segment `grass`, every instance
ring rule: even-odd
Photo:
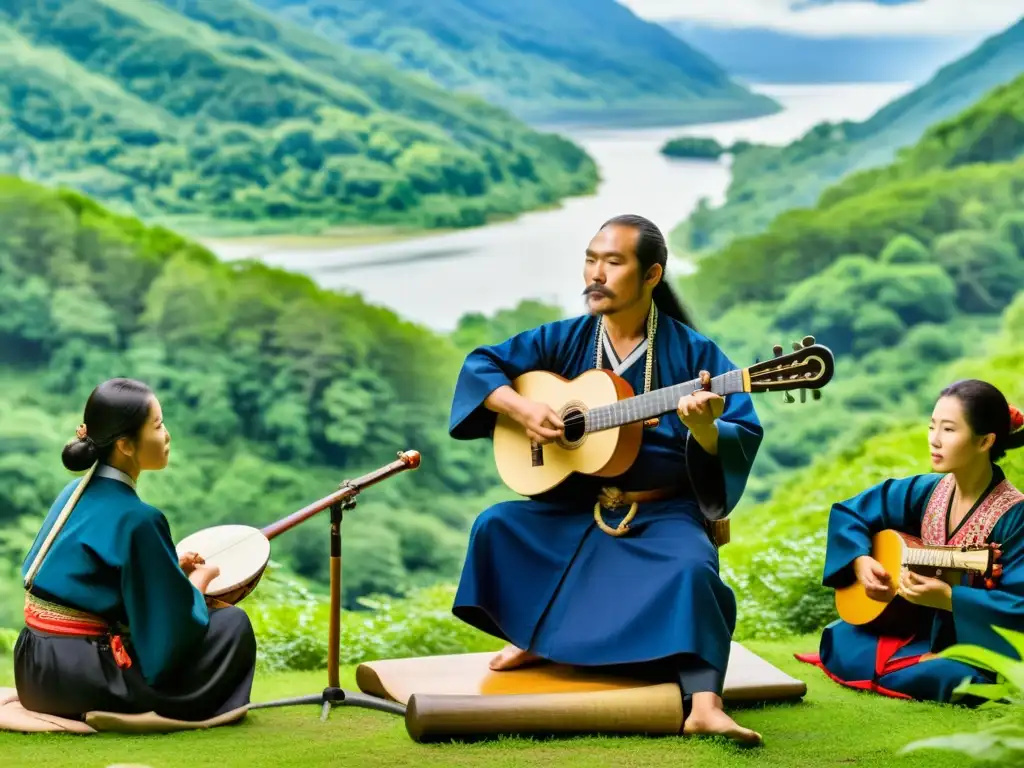
[[[617,766],[729,767],[767,764],[779,768],[813,768],[828,766],[897,766],[908,768],[964,768],[964,756],[931,750],[898,756],[899,748],[921,737],[974,730],[994,715],[952,706],[894,700],[844,689],[825,678],[819,670],[794,660],[791,653],[816,649],[815,636],[780,642],[749,642],[747,646],[782,669],[808,682],[808,694],[802,703],[736,710],[736,720],[763,733],[765,747],[746,751],[719,740],[672,737],[580,737],[540,740],[504,738],[488,742],[421,745],[410,740],[401,717],[358,709],[335,709],[327,723],[321,723],[316,706],[253,711],[241,725],[203,732],[142,736],[97,735],[89,736],[0,734],[0,766],[104,768],[116,764],[135,764],[153,768],[289,766],[465,766]],[[325,672],[258,675],[253,694],[254,701],[314,693],[325,687]],[[9,657],[0,663],[0,686],[12,684]],[[355,691],[353,667],[343,669],[342,686]]]

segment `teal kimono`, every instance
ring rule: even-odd
[[[180,719],[202,719],[247,704],[255,661],[255,638],[245,613],[235,607],[209,611],[204,597],[181,570],[166,517],[138,497],[131,478],[110,466],[99,466],[43,560],[29,590],[33,597],[45,603],[98,617],[120,631],[131,666],[118,666],[107,639],[64,635],[25,626],[15,647],[15,678],[20,700],[29,710],[74,717],[91,710],[156,713]],[[23,564],[24,578],[62,508],[82,479],[77,479],[68,484],[54,502]]]

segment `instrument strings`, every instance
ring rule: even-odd
[[[218,550],[217,550],[212,553],[207,555],[202,553],[198,553],[207,563],[212,558],[229,550],[240,545],[252,537],[251,533],[242,538],[234,541]]]
[[[954,568],[954,553],[951,551],[946,551],[934,549],[911,549],[906,552],[904,565],[918,565],[932,567],[937,567]]]

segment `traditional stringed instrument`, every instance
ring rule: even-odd
[[[962,546],[926,545],[921,539],[893,529],[887,529],[873,535],[871,556],[880,563],[889,575],[892,590],[882,599],[869,596],[865,588],[859,581],[835,591],[836,608],[840,618],[853,625],[869,625],[888,628],[913,621],[917,606],[903,599],[895,591],[904,572],[908,570],[921,575],[941,579],[953,586],[959,584],[964,574],[971,574],[983,579],[986,588],[993,588],[1003,569],[997,561],[1002,554],[996,544]]]
[[[405,470],[418,468],[421,455],[416,451],[399,452],[397,460],[353,480],[342,483],[339,490],[261,529],[245,525],[220,525],[200,530],[181,540],[175,547],[179,557],[187,552],[196,552],[208,563],[220,567],[220,574],[211,581],[204,594],[225,603],[236,604],[250,594],[258,584],[269,562],[272,539],[327,508],[337,504],[345,505],[364,489]]]
[[[542,446],[532,442],[521,425],[505,414],[499,414],[493,436],[493,451],[499,475],[509,488],[526,497],[555,488],[573,472],[602,477],[618,477],[637,460],[645,422],[675,410],[681,397],[703,389],[719,395],[787,391],[787,402],[793,402],[788,390],[812,390],[816,398],[835,373],[833,353],[809,336],[794,344],[794,352],[782,356],[782,346],[774,346],[775,358],[713,377],[704,371],[694,380],[636,395],[627,381],[608,370],[594,368],[571,380],[543,370],[524,373],[512,382],[513,389],[522,396],[551,406],[566,427],[558,440]]]

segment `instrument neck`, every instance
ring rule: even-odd
[[[990,553],[987,548],[983,549],[963,551],[957,548],[937,546],[907,549],[904,558],[904,565],[912,565],[942,568],[951,570],[974,571],[981,573],[987,572],[990,560]]]
[[[699,377],[692,380],[668,387],[653,390],[653,391],[589,410],[586,415],[586,432],[595,432],[618,427],[652,418],[676,410],[679,400],[683,397],[703,389]],[[743,370],[732,370],[711,379],[710,391],[723,397],[730,394],[740,393],[744,391]]]

